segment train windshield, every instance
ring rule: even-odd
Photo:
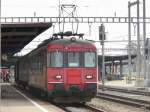
[[[77,52],[72,52],[68,53],[68,67],[79,67],[80,65],[79,57],[79,53]]]
[[[48,55],[48,66],[51,67],[96,67],[96,63],[97,59],[96,58],[96,53],[94,52],[67,52],[69,53],[60,52],[56,51],[58,52],[50,52]]]
[[[96,65],[96,54],[93,52],[85,52],[84,57],[84,66],[87,67],[95,67]]]
[[[50,63],[51,61],[50,66],[53,67],[63,67],[63,53],[61,52],[52,52],[50,55]]]

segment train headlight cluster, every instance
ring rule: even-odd
[[[62,79],[62,76],[60,75],[56,75],[55,78],[58,79]]]
[[[86,75],[86,79],[92,79],[94,77],[91,75]]]

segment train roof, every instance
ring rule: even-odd
[[[75,43],[81,44],[85,44],[94,45],[93,43],[87,40],[78,39],[72,40],[71,41],[71,37],[70,39],[61,39],[53,41],[50,43],[57,44],[62,44],[67,45],[74,42]]]
[[[75,43],[84,45],[88,45],[95,46],[92,41],[87,40],[79,39],[72,37],[74,38],[65,38],[61,39],[55,38],[57,39],[51,39],[51,38],[46,40],[38,46],[38,48],[49,44],[51,43],[52,44],[62,44],[66,46],[67,45],[71,43]]]
[[[62,38],[64,39],[58,38],[52,38],[48,39],[44,41],[40,44],[39,43],[38,47],[29,53],[22,57],[19,58],[23,59],[22,58],[27,56],[31,54],[41,48],[45,47],[49,44],[62,44],[66,46],[69,45],[69,44],[75,42],[73,43],[77,43],[83,45],[94,46],[95,47],[94,43],[93,45],[94,42],[89,40],[79,39],[76,38],[75,41],[71,41],[71,38]]]

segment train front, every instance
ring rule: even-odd
[[[97,58],[96,47],[91,42],[82,40],[77,40],[74,38],[70,38],[72,39],[64,39],[56,40],[48,45],[48,54],[47,58],[48,68],[47,72],[48,84],[48,95],[53,98],[55,102],[85,102],[89,101],[96,95],[97,91],[97,84],[98,80],[97,71]]]

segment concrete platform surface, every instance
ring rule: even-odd
[[[9,84],[4,84],[0,83],[1,94],[0,103],[0,112],[64,112],[64,111],[51,104],[50,102],[43,101],[35,97],[25,95],[25,94],[18,90],[16,88]]]

